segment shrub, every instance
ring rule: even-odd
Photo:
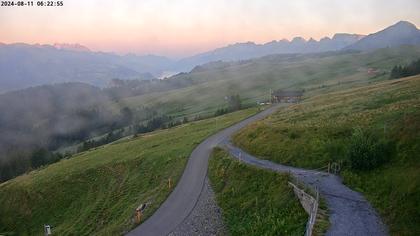
[[[218,116],[226,114],[229,112],[228,109],[229,108],[219,108],[221,109],[217,109],[214,115],[214,116]]]
[[[371,170],[389,161],[391,154],[392,146],[390,142],[386,142],[385,140],[376,138],[372,135],[366,133],[362,129],[358,128],[359,129],[355,129],[350,139],[348,151],[347,156],[350,163],[351,168],[357,170]]]

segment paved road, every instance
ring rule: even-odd
[[[322,197],[326,200],[329,211],[330,225],[326,235],[355,235],[360,236],[367,235],[371,236],[380,235],[388,235],[386,226],[382,222],[377,213],[360,193],[354,191],[343,185],[339,177],[320,172],[281,165],[266,160],[262,160],[255,157],[232,145],[229,140],[231,135],[245,126],[250,123],[261,119],[276,111],[279,106],[277,105],[263,111],[228,128],[223,130],[208,138],[195,148],[191,154],[185,170],[179,182],[172,193],[156,212],[147,220],[128,234],[130,236],[134,236],[138,235],[145,236],[166,236],[187,218],[194,208],[200,196],[207,173],[208,163],[208,159],[212,151],[215,146],[222,146],[226,149],[235,157],[243,162],[263,168],[279,172],[289,172],[297,178],[305,183],[318,188]]]
[[[261,119],[276,111],[279,105],[269,108],[232,126],[221,131],[209,137],[194,149],[189,158],[187,165],[181,178],[174,190],[156,212],[142,224],[127,234],[130,236],[166,236],[180,224],[191,212],[194,208],[198,200],[203,187],[207,172],[208,164],[208,160],[213,148],[225,140],[229,139],[232,134],[244,127],[248,124]]]
[[[326,173],[303,169],[277,164],[267,160],[259,159],[234,146],[226,139],[221,145],[234,157],[248,164],[283,173],[288,172],[298,179],[311,186],[319,189],[320,194],[326,201],[329,212],[330,226],[326,234],[328,236],[333,236],[337,235],[342,236],[365,236],[388,235],[386,226],[382,222],[377,213],[360,193],[354,191],[342,184],[341,179],[337,176]]]

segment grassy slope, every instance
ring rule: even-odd
[[[204,121],[201,125],[182,127],[160,132],[116,145],[109,145],[105,148],[87,152],[72,158],[0,185],[0,231],[19,230],[19,234],[30,234],[41,233],[40,225],[47,223],[57,227],[54,229],[62,234],[70,233],[91,232],[114,234],[132,226],[129,220],[133,210],[139,203],[153,199],[153,204],[147,213],[148,216],[168,194],[165,181],[170,176],[177,179],[182,170],[189,152],[197,142],[213,131],[215,127],[211,128],[212,121]],[[239,93],[246,103],[254,103],[256,99],[267,99],[268,89],[287,88],[305,88],[308,96],[358,85],[364,85],[379,80],[384,80],[386,76],[371,76],[366,73],[367,68],[371,67],[389,70],[393,65],[407,62],[418,57],[420,48],[384,49],[371,53],[347,54],[317,58],[304,57],[298,58],[284,58],[270,57],[254,60],[248,63],[225,69],[181,75],[208,82],[197,85],[164,93],[156,93],[127,99],[111,105],[118,108],[127,103],[130,107],[147,106],[161,106],[161,111],[180,116],[210,113],[225,103],[224,96]],[[321,162],[313,159],[313,163],[302,163],[302,165],[316,166]],[[327,153],[335,153],[333,148]],[[349,129],[343,128],[344,134]],[[419,189],[415,183],[414,189]]]
[[[257,101],[264,101],[269,99],[269,91],[281,88],[290,88],[305,89],[305,96],[309,97],[318,94],[359,86],[386,79],[390,76],[386,74],[395,64],[406,64],[419,57],[420,53],[420,47],[406,46],[407,47],[382,49],[373,52],[365,53],[326,54],[304,55],[276,55],[259,58],[230,66],[221,68],[214,68],[210,70],[199,72],[193,72],[176,76],[170,79],[184,79],[195,81],[195,85],[163,92],[157,92],[123,99],[117,102],[109,103],[109,107],[115,114],[119,114],[120,108],[128,106],[133,109],[134,113],[141,112],[136,110],[142,107],[152,107],[161,114],[171,115],[175,118],[187,117],[191,119],[198,115],[206,117],[214,114],[217,109],[226,106],[225,96],[239,93],[245,105],[255,105]],[[69,151],[74,153],[80,144],[69,147],[61,148],[62,152]],[[370,76],[367,72],[368,68],[379,69],[380,74]]]
[[[301,103],[281,110],[265,120],[255,123],[235,135],[234,142],[248,151],[261,157],[285,164],[310,168],[322,167],[329,161],[341,160],[345,155],[348,141],[354,127],[360,127],[392,140],[396,143],[396,149],[391,162],[373,171],[357,172],[347,170],[343,173],[345,182],[357,190],[362,191],[379,211],[389,226],[392,233],[396,235],[420,235],[420,206],[417,202],[420,198],[420,131],[420,76],[392,80],[368,86],[313,97]]]
[[[14,232],[20,235],[43,235],[43,223],[52,225],[54,233],[58,235],[116,235],[134,226],[131,220],[135,208],[141,203],[151,201],[152,203],[145,213],[146,217],[150,216],[165,199],[170,192],[167,186],[167,179],[172,177],[174,184],[178,181],[189,155],[193,148],[205,138],[217,130],[230,125],[256,112],[254,108],[211,119],[191,123],[172,129],[159,131],[129,140],[124,140],[79,154],[70,159],[60,161],[43,169],[37,170],[4,183],[0,184],[0,232]]]
[[[230,158],[228,153],[220,149],[215,149],[209,164],[209,177],[216,195],[217,202],[222,209],[225,223],[231,235],[304,235],[305,225],[308,217],[291,189],[288,185],[288,176],[252,167]]]
[[[157,107],[162,112],[177,116],[189,116],[213,114],[215,110],[225,104],[224,96],[239,93],[245,104],[254,104],[257,100],[261,101],[269,99],[269,89],[294,88],[306,89],[306,96],[367,84],[375,81],[387,79],[389,75],[371,75],[367,73],[368,68],[376,68],[383,72],[389,71],[394,65],[407,63],[420,56],[420,47],[403,47],[384,49],[368,53],[357,53],[323,56],[271,56],[252,60],[243,64],[230,66],[225,68],[213,69],[201,72],[190,73],[178,76],[190,79],[201,83],[188,87],[160,93],[155,93],[119,100],[119,107],[124,106],[135,108],[141,106]]]

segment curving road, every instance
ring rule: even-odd
[[[261,119],[276,111],[280,104],[269,108],[236,124],[217,133],[211,136],[198,145],[193,151],[190,156],[186,167],[180,180],[175,188],[165,201],[152,216],[139,226],[127,234],[130,236],[166,236],[180,224],[190,213],[194,208],[198,200],[203,187],[207,172],[208,164],[208,160],[213,148],[225,140],[229,139],[232,134],[244,127],[248,124]]]
[[[230,136],[244,127],[248,124],[264,118],[277,110],[280,105],[276,105],[269,108],[213,135],[208,138],[196,147],[191,154],[183,174],[179,182],[173,191],[157,211],[148,219],[142,224],[126,235],[132,236],[166,236],[187,218],[196,205],[202,191],[207,173],[208,164],[208,160],[213,148],[216,146],[221,145],[236,158],[246,163],[263,168],[279,172],[289,172],[301,181],[318,188],[322,197],[326,200],[329,211],[330,225],[326,235],[387,235],[387,229],[375,211],[360,193],[354,191],[343,185],[339,177],[325,173],[319,172],[281,165],[266,160],[262,160],[248,154],[230,143]]]

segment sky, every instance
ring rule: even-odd
[[[342,32],[366,34],[378,31],[401,20],[407,20],[420,27],[420,0],[414,0],[257,0],[108,0],[63,0],[64,7],[24,7],[20,6],[8,7],[0,6],[0,42],[7,43],[23,42],[32,44],[79,43],[95,51],[114,52],[121,54],[127,53],[164,55],[177,58],[195,54],[237,42],[248,42],[265,43],[273,40],[290,39],[296,36],[318,39]]]

